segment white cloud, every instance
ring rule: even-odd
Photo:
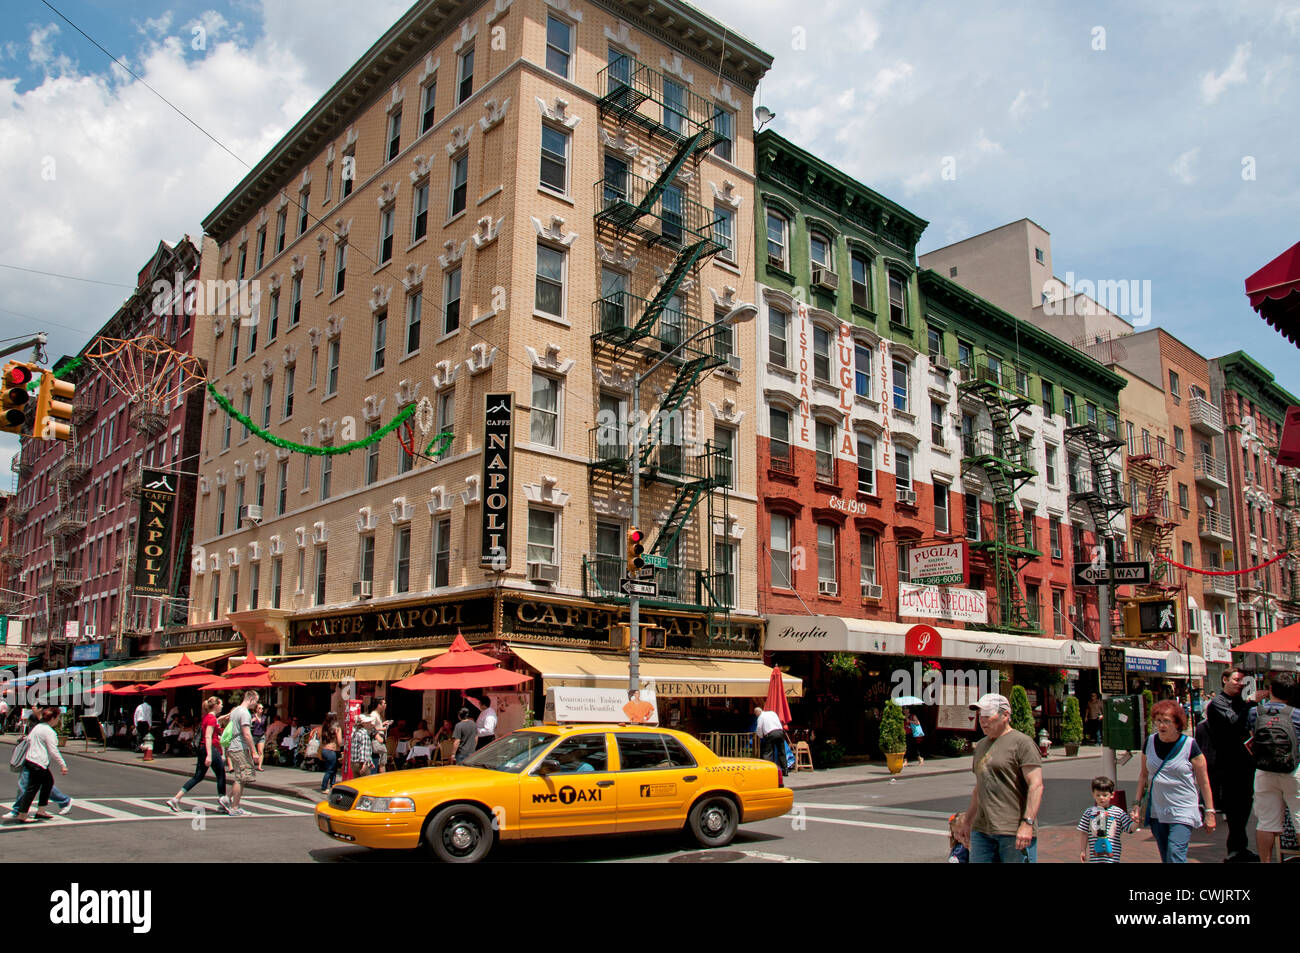
[[[1045,88],[1039,90],[1021,89],[1009,107],[1008,114],[1014,121],[1019,122],[1029,117],[1032,113],[1047,109],[1050,105]]]
[[[29,36],[28,58],[33,65],[42,69],[47,75],[69,72],[73,67],[72,61],[64,53],[55,54],[53,42],[60,32],[58,25],[53,23],[43,28],[33,28]]]
[[[1275,12],[1274,22],[1284,25],[1292,35],[1300,35],[1300,5],[1289,7],[1279,3]]]
[[[140,33],[148,35],[165,35],[170,28],[173,21],[174,14],[170,10],[165,12],[157,18],[147,18],[139,28]]]
[[[1242,84],[1247,80],[1246,66],[1250,59],[1252,46],[1250,42],[1243,42],[1236,47],[1232,60],[1224,71],[1216,76],[1212,70],[1204,74],[1201,81],[1202,100],[1207,104],[1214,104],[1230,86]]]
[[[1200,147],[1195,147],[1178,156],[1170,170],[1176,179],[1186,185],[1192,185],[1196,180],[1195,165],[1199,156]]]

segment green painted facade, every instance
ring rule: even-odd
[[[1258,410],[1280,427],[1283,423],[1287,407],[1300,405],[1300,400],[1277,384],[1272,373],[1242,350],[1214,359],[1223,374],[1226,387],[1237,392],[1255,405]]]

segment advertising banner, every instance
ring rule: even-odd
[[[630,698],[627,689],[572,687],[555,687],[547,690],[544,714],[544,722],[550,724],[580,723],[643,724],[658,724],[655,690],[649,688],[633,693]]]
[[[500,572],[510,568],[510,512],[513,410],[513,393],[490,393],[485,395],[485,430],[481,490],[483,501],[480,565]]]
[[[169,596],[170,591],[172,529],[176,496],[176,476],[163,471],[144,469],[141,493],[141,504],[136,551],[136,566],[133,584],[135,595]]]
[[[920,586],[908,583],[899,583],[899,615],[942,620],[987,623],[988,617],[987,593],[982,590]]]
[[[908,577],[913,584],[930,586],[945,585],[965,585],[967,580],[967,549],[964,541],[916,547],[910,550],[907,556]]]

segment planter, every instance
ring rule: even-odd
[[[900,774],[905,764],[905,753],[902,752],[898,753],[885,753],[887,765],[891,774]]]
[[[1079,744],[1073,744],[1067,743],[1065,746],[1065,752],[1067,756],[1072,757],[1077,756],[1080,746]]]

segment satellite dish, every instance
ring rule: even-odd
[[[755,110],[755,118],[759,125],[759,131],[768,123],[776,118],[776,114],[765,106],[759,105]]]
[[[1203,503],[1207,509],[1214,509],[1214,499],[1209,496],[1203,496]]]

